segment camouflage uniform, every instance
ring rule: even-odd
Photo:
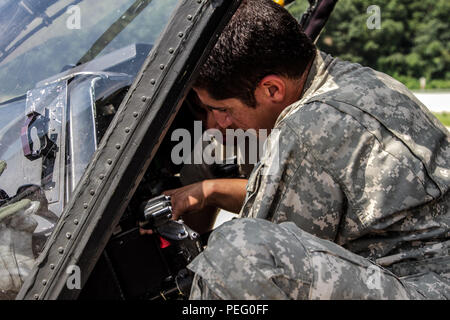
[[[241,216],[265,219],[280,225],[256,219],[230,223],[214,233],[206,251],[189,266],[197,275],[191,292],[192,298],[290,298],[294,299],[385,298],[450,298],[449,224],[450,138],[447,130],[403,85],[386,75],[365,67],[333,58],[325,53],[318,52],[307,80],[302,98],[282,111],[267,142],[265,155],[251,175]]]

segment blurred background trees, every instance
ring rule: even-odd
[[[437,88],[450,89],[450,0],[339,0],[317,44],[320,49],[337,57],[362,64],[391,75],[404,83],[411,89],[420,89],[419,78],[426,78],[426,89]],[[366,10],[372,5],[379,5],[381,17],[381,29],[369,29],[366,22],[373,13]],[[298,0],[288,6],[288,10],[299,19],[307,4],[306,0]]]

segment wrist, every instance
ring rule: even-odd
[[[205,204],[208,206],[213,206],[215,205],[214,196],[216,192],[216,186],[215,179],[209,179],[203,181],[203,191],[205,200]]]

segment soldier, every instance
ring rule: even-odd
[[[196,274],[191,292],[191,299],[442,299],[450,297],[450,279],[449,232],[450,138],[448,132],[405,86],[387,75],[361,65],[343,61],[318,50],[300,29],[298,23],[286,10],[269,0],[245,0],[222,33],[193,86],[200,99],[210,109],[221,128],[271,129],[264,156],[253,171],[245,188],[233,187],[227,201],[240,199],[239,194],[246,193],[239,219],[228,222],[213,232],[208,243],[208,248],[188,266]],[[171,193],[179,214],[189,210],[190,202],[200,207],[211,196],[225,192],[225,185],[217,185],[208,192],[194,187]]]

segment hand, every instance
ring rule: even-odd
[[[223,209],[235,213],[239,213],[245,199],[247,179],[242,179],[233,178],[229,179],[212,179],[199,182],[176,189],[166,191],[162,193],[171,197],[173,219],[177,219],[182,215],[188,212],[195,211],[200,211],[208,207],[214,207]],[[152,234],[151,230],[140,229],[140,234]]]
[[[206,181],[202,181],[176,189],[167,190],[163,192],[164,195],[171,196],[172,210],[172,219],[176,220],[183,214],[188,212],[201,210],[207,206],[208,188],[208,180],[204,180]],[[140,228],[139,231],[141,235],[149,234],[153,234],[153,231],[150,229],[146,229]]]
[[[178,219],[182,215],[188,212],[194,211],[198,211],[204,209],[208,204],[207,200],[211,193],[210,191],[209,180],[205,180],[200,182],[199,182],[176,189],[168,190],[163,192],[164,195],[171,196],[172,210],[173,219]]]

